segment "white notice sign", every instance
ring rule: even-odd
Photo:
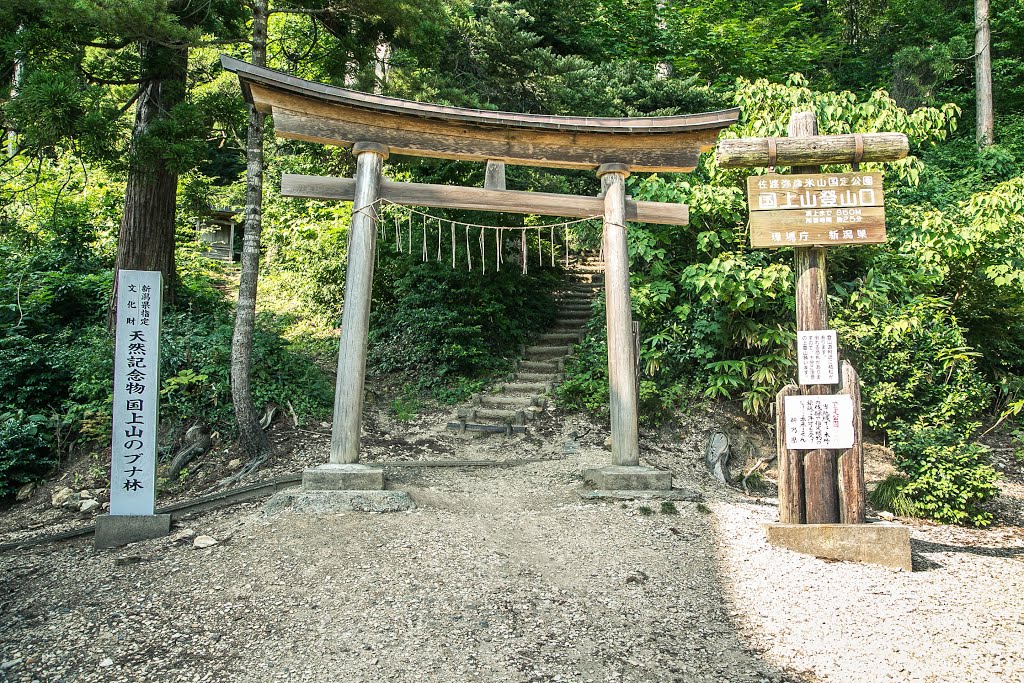
[[[162,278],[160,271],[142,271],[120,270],[118,274],[118,290],[116,316],[116,345],[115,352],[110,515],[153,515],[155,510],[156,468],[159,392],[159,342],[161,315]]]
[[[837,347],[837,333],[833,330],[820,330],[816,331],[797,331],[797,347],[799,384],[804,385],[827,384],[835,384],[839,382],[839,369]]]
[[[853,409],[851,397],[847,395],[822,395],[818,396],[785,396],[786,448],[797,450],[830,449],[842,449],[852,447],[854,442]]]

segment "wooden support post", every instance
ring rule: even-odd
[[[484,186],[485,189],[502,190],[506,189],[505,165],[503,161],[488,160],[486,166]]]
[[[637,392],[632,327],[628,253],[625,221],[625,179],[629,174],[629,167],[624,164],[602,164],[598,170],[604,198],[604,236],[607,338],[609,371],[612,454],[613,465],[634,466],[639,464]]]
[[[854,442],[851,448],[841,451],[838,460],[838,481],[840,522],[844,524],[861,524],[865,522],[865,503],[866,497],[864,473],[860,385],[858,374],[851,364],[844,360],[841,365],[841,385],[838,393],[849,395],[853,406],[853,418]]]
[[[332,432],[330,462],[348,464],[358,462],[366,360],[367,341],[377,230],[377,202],[380,187],[382,162],[388,155],[388,147],[375,143],[357,143],[353,150],[357,157],[356,186],[348,245],[348,260]]]
[[[804,483],[802,452],[786,449],[786,430],[784,404],[786,396],[800,395],[799,386],[790,384],[784,387],[777,395],[776,411],[777,425],[778,488],[779,494],[780,522],[786,524],[801,524],[805,522]]]
[[[821,247],[796,247],[794,251],[794,269],[796,281],[796,297],[797,331],[803,331],[828,329],[828,316],[825,248]],[[836,456],[831,450],[812,450],[804,454],[805,514],[807,524],[834,523],[839,522],[838,495],[836,483]],[[789,137],[809,137],[817,135],[817,123],[815,112],[793,112],[789,122]],[[804,393],[810,395],[831,393],[830,387],[822,385],[804,387]],[[821,170],[816,166],[793,167],[793,173],[817,173]]]

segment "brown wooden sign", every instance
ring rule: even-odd
[[[849,244],[876,244],[886,242],[884,203],[881,174],[864,172],[822,174],[771,174],[749,177],[747,181],[750,213],[751,246],[755,247],[822,246]]]

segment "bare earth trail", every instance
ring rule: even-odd
[[[266,681],[369,682],[690,681],[1024,681],[1024,532],[1011,526],[984,531],[913,525],[915,573],[820,560],[767,546],[761,526],[778,513],[767,500],[749,499],[713,483],[700,462],[707,426],[642,445],[648,462],[673,471],[677,486],[702,489],[709,507],[677,502],[678,514],[663,513],[658,503],[584,504],[575,495],[584,468],[607,463],[599,426],[567,423],[544,438],[497,437],[464,443],[433,429],[380,424],[367,458],[456,458],[498,460],[538,457],[552,460],[502,468],[389,468],[390,486],[410,491],[420,507],[407,513],[306,515],[284,512],[268,518],[255,503],[192,516],[171,536],[99,553],[85,540],[0,553],[0,680],[90,682],[132,681],[258,683]],[[325,440],[314,438],[277,467],[291,471],[326,460]],[[195,534],[212,535],[219,543],[203,550],[192,546]]]
[[[205,551],[163,540],[136,544],[120,552],[95,553],[86,545],[43,550],[9,561],[3,580],[6,628],[24,630],[21,640],[39,645],[17,654],[37,660],[11,669],[11,680],[122,681],[556,681],[792,681],[745,649],[731,624],[719,582],[711,521],[691,504],[679,504],[681,514],[642,515],[630,506],[585,504],[574,496],[584,461],[574,458],[504,469],[454,469],[404,476],[398,487],[410,489],[421,507],[399,514],[281,515],[266,519],[255,509],[244,515],[221,512],[196,520],[204,532],[226,541]]]

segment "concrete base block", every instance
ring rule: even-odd
[[[360,464],[339,464],[329,463],[310,469],[303,470],[302,489],[306,491],[378,491],[384,489],[384,474],[381,468]]]
[[[699,492],[682,489],[660,490],[624,490],[578,489],[577,494],[585,501],[614,501],[637,500],[672,501],[698,502],[702,500],[702,496]]]
[[[773,545],[822,558],[874,564],[912,572],[910,533],[908,528],[893,524],[876,523],[870,524],[786,524],[776,523],[766,525],[767,541]]]
[[[639,466],[608,466],[601,468],[589,469],[584,471],[584,486],[599,490],[637,491],[652,490],[666,491],[672,488],[672,473],[659,470],[652,467]]]
[[[139,541],[165,536],[169,534],[172,520],[170,514],[145,515],[113,515],[106,514],[97,516],[94,543],[94,547],[98,549],[113,548]]]
[[[323,514],[342,512],[401,512],[415,509],[416,505],[409,494],[404,491],[367,491],[349,490],[343,491],[290,489],[276,494],[263,506],[264,516],[272,516],[286,510],[298,513]]]

